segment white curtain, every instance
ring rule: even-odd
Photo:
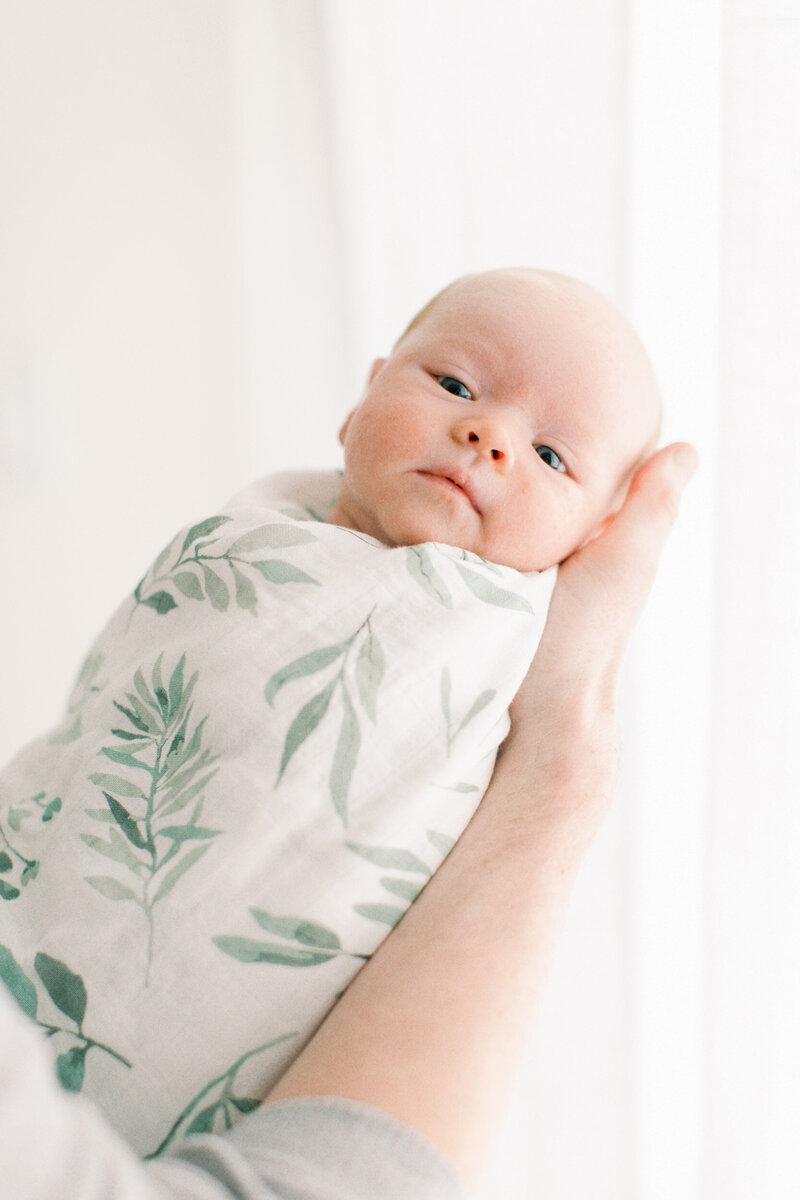
[[[800,371],[800,0],[537,0],[405,0],[117,0],[29,0],[0,14],[0,195],[0,516],[4,533],[2,752],[55,717],[70,676],[94,630],[175,526],[212,509],[243,480],[279,467],[336,463],[336,431],[375,356],[385,352],[412,312],[454,275],[495,265],[534,263],[587,278],[625,306],[649,346],[666,396],[665,437],[694,440],[702,457],[631,656],[624,694],[625,773],[618,803],[579,880],[547,1000],[482,1191],[483,1200],[744,1200],[800,1194],[800,949],[800,736],[800,418],[796,392]]]

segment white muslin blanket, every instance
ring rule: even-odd
[[[438,543],[392,549],[356,532],[327,524],[340,476],[328,472],[274,477],[244,491],[219,513],[190,527],[169,543],[102,633],[84,662],[62,724],[22,752],[0,775],[0,979],[50,1038],[61,1083],[94,1099],[139,1153],[153,1156],[192,1132],[221,1131],[258,1103],[437,868],[477,807],[508,726],[507,709],[539,644],[556,571],[525,575]]]

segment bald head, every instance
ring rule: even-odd
[[[589,352],[606,356],[609,367],[614,366],[621,385],[637,395],[643,411],[649,415],[652,432],[643,449],[643,456],[656,446],[660,432],[662,412],[661,396],[650,359],[640,338],[628,320],[607,296],[582,281],[568,275],[541,269],[520,267],[498,269],[459,277],[435,295],[413,318],[396,343],[395,349],[420,326],[445,308],[456,315],[476,295],[497,296],[529,293],[532,312],[546,305],[572,328],[576,340]]]

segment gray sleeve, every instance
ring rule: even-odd
[[[306,1098],[266,1106],[246,1116],[227,1137],[199,1136],[188,1140],[176,1154],[143,1164],[86,1099],[63,1092],[56,1082],[52,1059],[36,1029],[12,1002],[0,982],[0,1195],[26,1200],[138,1200],[461,1200],[465,1193],[453,1171],[438,1152],[416,1132],[377,1109],[335,1098]]]
[[[160,1181],[176,1183],[189,1165],[208,1179],[219,1181],[226,1189],[219,1194],[239,1200],[462,1200],[467,1195],[453,1170],[438,1151],[417,1132],[379,1110],[347,1100],[323,1097],[286,1101],[263,1107],[240,1122],[228,1137],[200,1136],[188,1139],[174,1158],[151,1166]],[[167,1193],[196,1200],[217,1200],[217,1192],[200,1190]]]

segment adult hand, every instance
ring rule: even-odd
[[[575,875],[614,789],[614,699],[624,648],[652,584],[663,544],[677,512],[680,491],[697,463],[692,447],[678,443],[656,453],[635,476],[622,509],[604,531],[562,565],[541,647],[512,707],[512,729],[485,795],[467,829],[441,867],[272,1092],[268,1101],[329,1094],[367,1103],[406,1122],[441,1149],[467,1181],[476,1181],[494,1127],[503,1111],[544,988]]]
[[[561,565],[546,627],[531,675],[549,692],[579,676],[586,682],[603,683],[615,688],[626,645],[654,581],[661,553],[677,514],[682,490],[697,467],[697,453],[689,443],[675,443],[654,453],[635,474],[622,507],[601,532]],[[524,715],[530,684],[523,687],[515,710],[518,718]]]
[[[627,643],[653,584],[664,544],[677,515],[682,490],[697,468],[698,456],[689,443],[675,443],[654,453],[635,474],[622,507],[599,534],[561,564],[544,634],[535,658],[511,708],[512,729],[504,748],[506,754],[512,745],[539,775],[542,766],[565,771],[577,767],[586,775],[592,773],[591,788],[601,817],[613,793],[616,757],[616,693]]]

